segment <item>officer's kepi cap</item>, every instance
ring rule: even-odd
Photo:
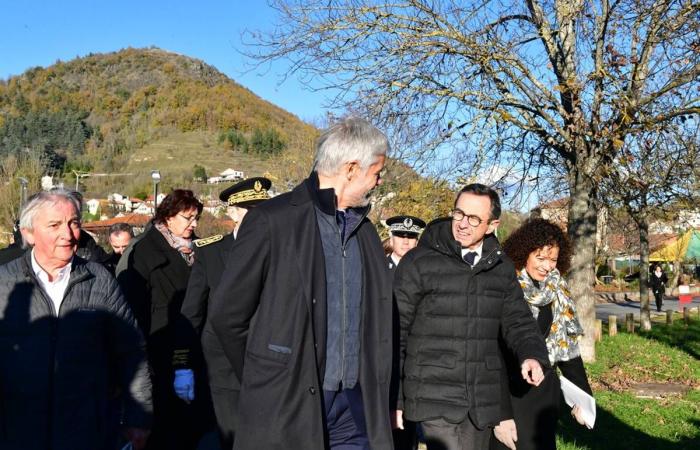
[[[268,191],[271,187],[271,181],[264,177],[253,177],[237,183],[222,191],[219,196],[220,200],[226,203],[230,206],[249,207],[261,202],[270,198]]]
[[[389,228],[390,233],[395,236],[402,237],[417,238],[420,233],[422,232],[426,225],[426,223],[421,219],[413,216],[403,215],[398,215],[390,218],[386,220],[386,224]]]

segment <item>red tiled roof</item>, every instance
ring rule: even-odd
[[[119,217],[116,217],[104,220],[90,222],[82,224],[82,228],[94,232],[103,229],[108,228],[114,224],[124,222],[136,227],[144,227],[152,217],[151,215],[135,214],[130,214]]]

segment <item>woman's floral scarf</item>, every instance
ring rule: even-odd
[[[518,279],[533,316],[537,319],[540,307],[552,304],[553,321],[548,335],[545,340],[551,364],[561,361],[567,361],[580,356],[578,341],[583,334],[583,330],[577,318],[574,303],[571,299],[567,284],[557,269],[552,270],[543,281],[539,283],[541,287],[537,287],[524,268],[518,272]]]
[[[154,225],[156,228],[163,236],[171,247],[179,252],[189,267],[192,266],[194,262],[194,251],[191,239],[174,236],[164,223],[155,223]]]

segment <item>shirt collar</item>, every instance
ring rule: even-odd
[[[31,261],[32,269],[34,273],[37,278],[43,279],[48,281],[49,277],[47,272],[39,265],[35,258],[34,249],[32,249],[31,254]],[[63,267],[59,269],[57,277],[55,278],[53,282],[56,282],[65,278],[71,271],[73,258]]]
[[[472,252],[476,253],[478,258],[480,259],[482,255],[484,241],[482,240],[479,244],[475,249],[463,248],[462,247],[461,252],[463,258],[467,253]]]

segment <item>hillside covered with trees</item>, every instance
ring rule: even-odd
[[[0,207],[0,221],[6,228],[16,216],[19,202],[19,176],[28,179],[28,193],[38,190],[40,177],[47,172],[73,188],[77,183],[87,196],[104,196],[112,191],[145,198],[152,190],[150,171],[158,168],[162,175],[161,191],[175,187],[190,187],[203,196],[216,195],[221,186],[204,184],[205,177],[216,175],[228,167],[244,171],[247,176],[265,175],[272,178],[275,188],[282,192],[291,188],[307,175],[311,166],[317,129],[282,109],[262,99],[203,61],[155,48],[141,49],[128,48],[114,53],[90,55],[50,66],[29,69],[23,74],[0,82],[0,159],[1,195],[9,200]],[[418,176],[403,163],[392,159],[388,176],[379,193],[392,199],[375,207],[375,219],[394,213],[411,213],[430,219],[444,214],[449,209],[453,194],[447,186]]]

